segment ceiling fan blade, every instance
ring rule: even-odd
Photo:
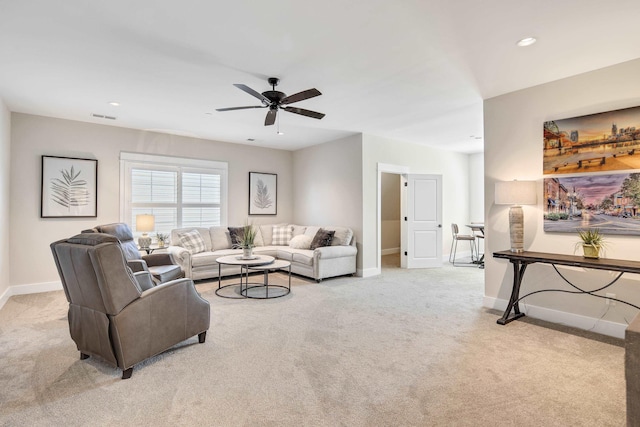
[[[277,109],[273,108],[275,109],[270,109],[267,113],[265,120],[265,126],[269,126],[274,124],[276,119],[277,111]]]
[[[228,111],[239,110],[248,109],[263,108],[267,108],[267,106],[245,106],[243,107],[237,107],[223,108],[217,109],[215,110],[220,112],[224,111]]]
[[[295,107],[282,107],[285,111],[290,112],[301,115],[317,119],[321,119],[326,115],[323,113],[321,113],[313,111]]]
[[[243,84],[234,84],[234,86],[253,96],[258,99],[266,105],[270,105],[271,101],[260,93],[247,86]]]
[[[286,97],[282,99],[281,104],[284,105],[304,100],[321,95],[322,93],[316,89],[312,88]]]

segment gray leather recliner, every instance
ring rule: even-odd
[[[128,266],[118,239],[114,236],[101,233],[82,233],[71,238],[55,242],[50,245],[69,305],[68,317],[70,334],[81,354],[81,360],[94,355],[123,370],[122,379],[131,377],[134,365],[171,347],[180,342],[197,335],[200,343],[204,343],[210,323],[210,304],[198,294],[191,279],[180,279],[155,286],[143,291],[135,275],[150,280],[147,272],[133,273]]]
[[[143,271],[149,271],[156,283],[163,283],[180,278],[184,277],[184,273],[179,265],[173,259],[171,254],[167,253],[152,254],[141,256],[130,228],[126,223],[114,223],[110,224],[96,226],[92,231],[109,234],[118,238],[120,242],[126,258],[130,266],[134,272]]]

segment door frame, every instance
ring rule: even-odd
[[[403,183],[407,181],[407,176],[410,172],[410,168],[407,166],[381,163],[377,163],[377,215],[376,219],[377,233],[376,256],[376,268],[377,274],[381,274],[381,228],[382,220],[381,216],[382,196],[382,173],[389,173],[401,175],[401,189],[403,189]],[[402,263],[403,254],[406,249],[406,224],[401,220],[401,268],[406,268],[406,262]],[[406,202],[405,197],[401,196],[401,219],[406,215]]]

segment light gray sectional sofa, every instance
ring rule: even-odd
[[[325,226],[327,227],[290,225],[292,238],[297,236],[304,235],[312,239],[320,228],[335,231],[332,245],[313,249],[298,249],[287,244],[273,245],[273,227],[280,227],[287,224],[269,224],[267,225],[254,225],[258,232],[255,241],[256,245],[253,250],[254,255],[269,255],[279,259],[290,261],[292,273],[312,278],[319,282],[323,279],[337,276],[354,274],[356,270],[356,257],[357,251],[355,238],[351,229],[344,227]],[[242,255],[242,249],[233,249],[230,234],[227,227],[219,226],[208,228],[189,228],[175,229],[171,231],[171,245],[168,249],[185,273],[185,277],[195,280],[214,278],[218,277],[219,267],[215,260],[222,256],[235,254]],[[197,230],[204,241],[207,250],[197,253],[193,253],[181,246],[181,240],[180,233]],[[220,271],[222,276],[239,274],[239,267],[223,265]]]

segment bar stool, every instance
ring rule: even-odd
[[[470,245],[471,252],[471,256],[472,262],[474,259],[474,255],[476,252],[475,245],[476,237],[472,235],[463,235],[459,234],[459,229],[457,224],[453,223],[451,225],[453,239],[449,257],[449,262],[455,266],[455,261],[458,241],[468,241]]]

